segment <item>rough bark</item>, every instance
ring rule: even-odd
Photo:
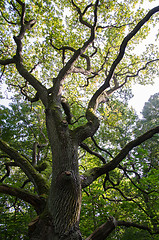
[[[72,132],[70,131],[66,122],[62,120],[61,114],[60,110],[56,104],[51,102],[49,109],[46,109],[46,121],[47,125],[48,135],[50,142],[53,157],[52,176],[52,180],[50,189],[50,193],[48,199],[47,207],[43,216],[40,216],[38,220],[33,224],[31,224],[30,239],[43,239],[48,240],[52,239],[56,240],[63,239],[82,239],[78,226],[79,222],[81,203],[81,187],[78,169],[78,160],[77,162],[78,151],[77,153],[78,147],[77,140]]]

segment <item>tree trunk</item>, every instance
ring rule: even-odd
[[[53,223],[53,219],[49,218],[45,218],[45,220],[41,219],[37,220],[37,222],[32,223],[29,227],[29,239],[32,240],[82,240],[81,234],[78,227],[75,228],[65,234],[61,235],[55,231],[54,225]]]
[[[78,225],[79,221],[81,205],[81,185],[79,176],[78,163],[78,145],[77,141],[74,137],[72,132],[70,131],[66,122],[60,118],[57,118],[57,114],[58,109],[52,110],[46,110],[46,120],[48,132],[48,135],[51,147],[53,159],[52,174],[52,180],[48,199],[47,206],[44,213],[30,226],[30,239],[33,240],[52,240],[50,239],[57,240],[78,240],[82,239],[81,236]]]

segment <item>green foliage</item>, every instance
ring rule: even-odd
[[[21,102],[18,99],[14,101],[16,102],[11,103],[9,107],[1,106],[0,124],[1,126],[1,135],[3,139],[14,147],[18,144],[19,146],[19,151],[24,150],[24,154],[29,157],[31,158],[33,144],[36,140],[39,144],[44,144],[46,141],[45,137],[46,133],[45,119],[43,119],[44,110],[40,104],[36,105],[36,107],[34,103],[34,110],[32,107],[29,103],[25,103]]]
[[[19,200],[14,197],[8,196],[2,195],[4,196],[0,196],[0,202],[1,222],[1,239],[9,240],[12,239],[26,239],[24,240],[30,239],[27,237],[28,233],[27,226],[31,220],[31,219],[35,217],[35,213],[33,208],[24,202]]]

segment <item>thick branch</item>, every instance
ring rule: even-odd
[[[159,126],[156,127],[148,131],[134,140],[128,143],[119,153],[113,160],[106,164],[101,167],[97,167],[89,170],[81,177],[82,179],[82,188],[84,188],[88,186],[95,180],[102,175],[107,173],[110,171],[114,170],[119,164],[127,155],[133,148],[139,145],[145,141],[151,138],[154,134],[159,133]]]
[[[25,201],[26,202],[27,202],[33,206],[38,214],[40,214],[42,211],[45,205],[45,204],[44,200],[40,199],[39,197],[34,194],[29,193],[26,191],[19,188],[14,188],[16,187],[9,186],[5,184],[0,184],[0,193],[3,193],[9,195],[14,196],[20,199]]]
[[[74,67],[71,69],[71,73],[80,73],[86,76],[87,74],[88,76],[91,72],[91,68],[90,70],[85,70],[84,68],[78,67]]]
[[[88,109],[86,116],[86,117],[88,121],[85,125],[78,127],[73,131],[76,136],[76,138],[78,142],[79,146],[86,138],[91,137],[94,135],[97,130],[99,126],[99,120],[96,116],[93,111],[89,110]]]
[[[37,92],[38,96],[42,101],[45,107],[47,107],[48,99],[48,94],[47,90],[33,75],[26,70],[21,62],[17,62],[16,65],[16,67],[21,76],[28,82],[29,82],[31,86],[32,85]]]
[[[88,121],[86,125],[76,128],[74,131],[76,134],[77,139],[79,144],[85,140],[86,138],[91,137],[94,135],[97,130],[99,126],[99,120],[95,113],[95,112],[92,108],[90,109],[88,108],[86,112],[86,117]],[[106,92],[104,92],[100,95],[99,100],[99,101],[104,103],[105,102],[109,101],[108,97]],[[95,104],[98,105],[98,104],[99,103]]]
[[[34,25],[36,22],[35,20],[31,20],[25,23],[25,26],[23,23],[21,26],[20,32],[18,36],[15,36],[13,37],[15,42],[17,46],[16,57],[18,61],[22,61],[22,41],[21,41],[23,38],[25,34],[26,30],[30,30]],[[22,20],[21,20],[22,22],[24,21]]]
[[[10,59],[0,60],[0,65],[6,66],[7,65],[15,63],[15,59],[13,58]]]
[[[64,112],[66,115],[66,119],[69,124],[71,124],[72,116],[69,104],[65,98],[61,98],[61,104],[64,110]]]
[[[133,227],[144,230],[148,231],[151,234],[153,234],[150,228],[147,226],[142,225],[131,222],[121,221],[117,221],[115,218],[111,217],[110,217],[107,222],[102,225],[93,232],[86,240],[105,240],[116,227],[120,226],[129,227]],[[155,232],[154,234],[156,234]]]
[[[33,183],[37,189],[38,194],[47,194],[48,192],[48,187],[45,181],[42,177],[43,176],[39,175],[29,161],[19,153],[18,152],[18,151],[11,147],[6,143],[0,139],[0,149],[4,152],[9,155],[11,159],[13,159],[16,164],[20,167],[27,176]]]
[[[109,235],[115,228],[114,219],[113,217],[110,217],[107,222],[102,225],[93,232],[86,240],[105,240]]]

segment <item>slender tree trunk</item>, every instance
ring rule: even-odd
[[[48,133],[49,138],[52,152],[53,159],[52,174],[52,179],[50,191],[47,206],[44,213],[40,216],[36,223],[30,229],[30,240],[78,240],[82,239],[81,236],[78,225],[79,221],[81,205],[81,186],[79,177],[78,164],[78,145],[76,140],[69,129],[67,123],[58,119],[55,110],[48,110],[46,113],[46,118]],[[56,115],[56,118],[53,116]]]

